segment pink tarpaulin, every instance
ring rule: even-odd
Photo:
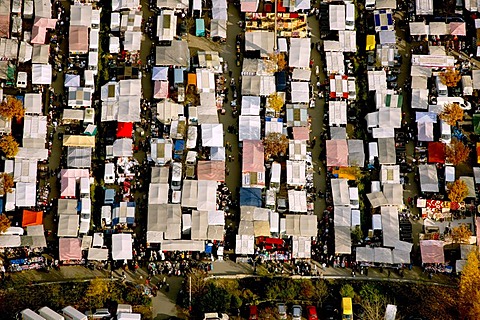
[[[309,128],[307,127],[293,127],[293,132],[294,140],[309,140]]]
[[[465,22],[452,22],[450,23],[449,24],[450,30],[450,34],[453,35],[464,36],[466,35],[466,31]]]
[[[45,44],[46,38],[47,29],[55,29],[57,19],[40,18],[36,18],[32,30],[32,36],[31,43],[34,44]]]
[[[72,53],[87,53],[88,51],[89,44],[88,35],[88,27],[84,26],[70,26],[69,39],[69,51]]]
[[[61,198],[74,198],[76,195],[76,187],[77,179],[84,178],[89,178],[89,170],[85,169],[62,169],[60,174],[61,178]]]
[[[445,242],[437,240],[421,240],[420,243],[421,255],[422,259],[422,263],[445,263],[444,252],[443,246]]]
[[[326,140],[326,147],[327,167],[348,167],[348,145],[346,140]]]
[[[154,99],[164,99],[168,97],[168,81],[155,81],[154,88]]]
[[[243,140],[243,155],[242,172],[265,172],[264,163],[264,146],[261,140]]]
[[[258,2],[254,1],[246,0],[248,1],[243,0],[245,1],[241,1],[241,12],[256,12],[258,7]]]
[[[198,165],[197,170],[198,180],[224,181],[225,181],[225,161],[198,161]]]
[[[81,243],[81,239],[77,238],[60,238],[59,241],[59,252],[60,260],[64,261],[67,260],[81,260],[82,258]]]

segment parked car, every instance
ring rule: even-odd
[[[285,304],[282,303],[277,305],[278,309],[279,319],[287,319],[287,308]]]
[[[334,304],[327,303],[325,304],[324,305],[322,309],[323,309],[322,315],[323,313],[323,318],[327,320],[333,320],[337,319],[338,313],[338,312],[333,305]]]
[[[302,307],[299,305],[293,305],[292,310],[292,320],[301,320],[302,311]]]
[[[317,311],[315,306],[307,306],[306,310],[307,312],[307,319],[310,320],[318,320]]]
[[[249,308],[249,320],[257,320],[258,318],[258,310],[256,305],[251,305]]]
[[[283,213],[287,211],[287,202],[285,198],[278,198],[277,203],[277,210],[279,213]]]
[[[177,191],[181,189],[182,181],[183,169],[182,164],[178,162],[174,162],[172,166],[171,184],[171,188],[173,191]]]
[[[100,308],[102,309],[98,309],[94,312],[89,311],[85,312],[85,315],[87,315],[89,319],[110,319],[111,317],[111,315],[108,309],[104,308]]]

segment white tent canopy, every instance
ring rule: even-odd
[[[198,197],[198,184],[197,180],[184,180],[183,185],[182,194],[182,198],[181,203],[182,207],[196,208],[197,207]]]
[[[205,147],[223,147],[223,125],[221,124],[203,124],[201,125],[202,137],[202,145]]]
[[[207,211],[216,210],[216,198],[217,182],[209,180],[198,180],[198,199],[197,206],[198,210]]]
[[[58,231],[57,233],[58,237],[77,237],[78,233],[79,221],[79,216],[76,214],[61,214],[59,218],[58,227]]]
[[[149,191],[148,202],[150,204],[164,204],[168,203],[169,184],[168,186],[168,184],[152,183],[151,183],[149,187]]]
[[[123,233],[124,234],[112,234],[112,260],[132,260],[132,235]]]
[[[49,64],[32,64],[32,84],[36,84],[43,85],[43,84],[50,85],[52,81],[52,66]]]
[[[294,190],[289,190],[288,192],[289,206],[289,211],[292,212],[307,212],[307,202],[306,191],[304,190],[300,191]]]
[[[133,139],[124,138],[122,139],[118,139],[114,141],[113,146],[113,156],[116,157],[132,157],[133,155],[132,147],[133,145]]]
[[[241,115],[239,118],[239,141],[248,140],[261,140],[261,123],[260,116],[249,116]]]
[[[310,83],[308,82],[292,82],[291,85],[291,99],[292,103],[308,103],[310,98],[309,96],[310,90]]]
[[[88,251],[88,255],[87,259],[90,260],[100,261],[104,261],[108,260],[108,249],[94,248],[89,248]]]
[[[302,68],[309,68],[310,58],[310,53],[311,49],[310,46],[311,42],[310,38],[291,38],[290,41],[289,64],[289,67]]]
[[[241,114],[243,115],[247,115],[258,116],[260,113],[260,97],[258,96],[242,96],[242,105]]]

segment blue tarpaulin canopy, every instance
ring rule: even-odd
[[[182,68],[176,68],[178,69],[174,69],[174,83],[177,84],[183,84],[184,82],[184,69]]]
[[[262,198],[261,189],[257,188],[241,188],[240,191],[240,205],[243,206],[249,206],[262,207]]]
[[[205,24],[204,19],[196,19],[196,36],[200,37],[205,36]]]

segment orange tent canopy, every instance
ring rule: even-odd
[[[28,226],[41,225],[43,222],[43,213],[42,211],[38,211],[24,210],[23,213],[22,226],[24,227]]]

